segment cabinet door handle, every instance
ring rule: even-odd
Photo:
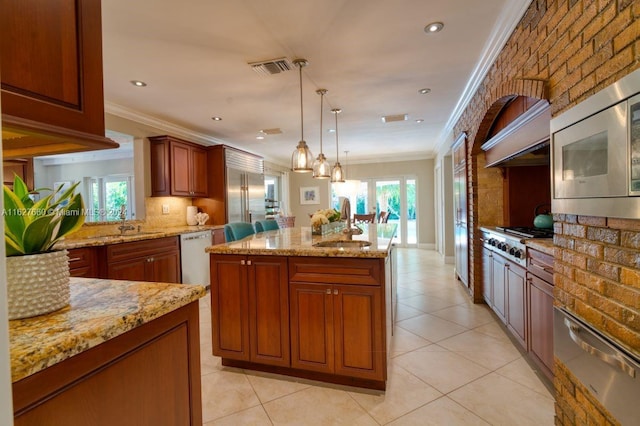
[[[331,293],[331,289],[329,288],[326,289],[326,294],[330,295]]]
[[[154,259],[152,256],[151,258],[147,258],[146,261],[149,262],[149,263],[154,261]]]
[[[252,265],[252,261],[250,260],[248,260],[247,263],[247,265]]]
[[[245,260],[241,260],[240,263],[241,265],[245,265],[246,264]]]
[[[334,295],[338,295],[338,290],[336,289],[334,289],[333,292]]]

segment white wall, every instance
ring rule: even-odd
[[[423,160],[392,162],[386,163],[382,162],[363,164],[350,164],[347,168],[347,178],[352,179],[389,178],[399,178],[412,176],[416,178],[418,208],[418,246],[435,247],[434,172],[434,159],[424,159]],[[327,179],[323,181],[312,178],[310,174],[292,173],[290,174],[291,210],[296,216],[296,226],[307,226],[308,220],[308,214],[320,208],[328,208],[330,204],[330,185]],[[301,205],[299,197],[300,188],[308,186],[318,186],[320,190],[320,205]]]

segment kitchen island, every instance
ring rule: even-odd
[[[266,371],[324,381],[383,390],[386,386],[387,366],[395,304],[394,255],[393,240],[396,230],[396,224],[365,224],[361,235],[349,236],[339,233],[322,236],[311,235],[311,228],[290,228],[256,234],[241,240],[207,248],[211,262],[211,299],[213,354],[222,357],[223,365]]]
[[[206,294],[203,287],[158,283],[71,278],[71,301],[69,306],[50,314],[9,322],[10,350],[15,425],[31,425],[62,424],[68,425],[169,424],[201,425],[201,416],[198,299]]]

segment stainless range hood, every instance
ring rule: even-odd
[[[486,167],[504,167],[549,165],[550,122],[551,118],[550,105],[546,100],[541,100],[534,105],[481,146],[482,150],[486,152]]]

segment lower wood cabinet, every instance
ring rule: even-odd
[[[536,250],[528,249],[528,262],[527,281],[529,297],[529,353],[532,359],[536,362],[547,377],[552,378],[554,365],[553,330],[553,256]]]
[[[287,261],[287,257],[268,256],[215,255],[210,256],[213,354],[225,358],[286,367],[290,366],[289,333],[289,311]]]
[[[506,323],[507,317],[507,290],[505,273],[507,260],[502,257],[494,254],[491,258],[491,267],[492,271],[491,275],[492,279],[492,307],[494,311],[502,321]]]
[[[512,262],[506,262],[505,269],[505,275],[507,291],[507,318],[506,325],[520,344],[525,348],[527,347],[526,338],[527,340],[526,322],[527,304],[526,272],[524,268]]]
[[[83,248],[68,249],[69,264],[70,276],[75,277],[96,278],[100,277],[98,261],[98,249],[94,247],[81,247]]]
[[[382,299],[381,290],[378,286],[301,283],[290,283],[291,311],[291,332],[292,366],[294,368],[375,380],[382,380],[386,358],[383,331]]]
[[[83,426],[142,425],[202,425],[201,381],[199,335],[199,308],[197,301],[136,328],[126,333],[14,383],[13,392],[14,422],[16,426],[49,425]]]
[[[107,278],[113,279],[175,283],[179,283],[181,279],[179,240],[177,236],[108,245],[106,248]]]
[[[292,258],[289,265],[291,312],[291,339],[292,367],[305,370],[382,382],[386,379],[386,355],[385,316],[390,316],[392,312],[386,312],[384,297],[384,266],[381,259],[315,258]]]

